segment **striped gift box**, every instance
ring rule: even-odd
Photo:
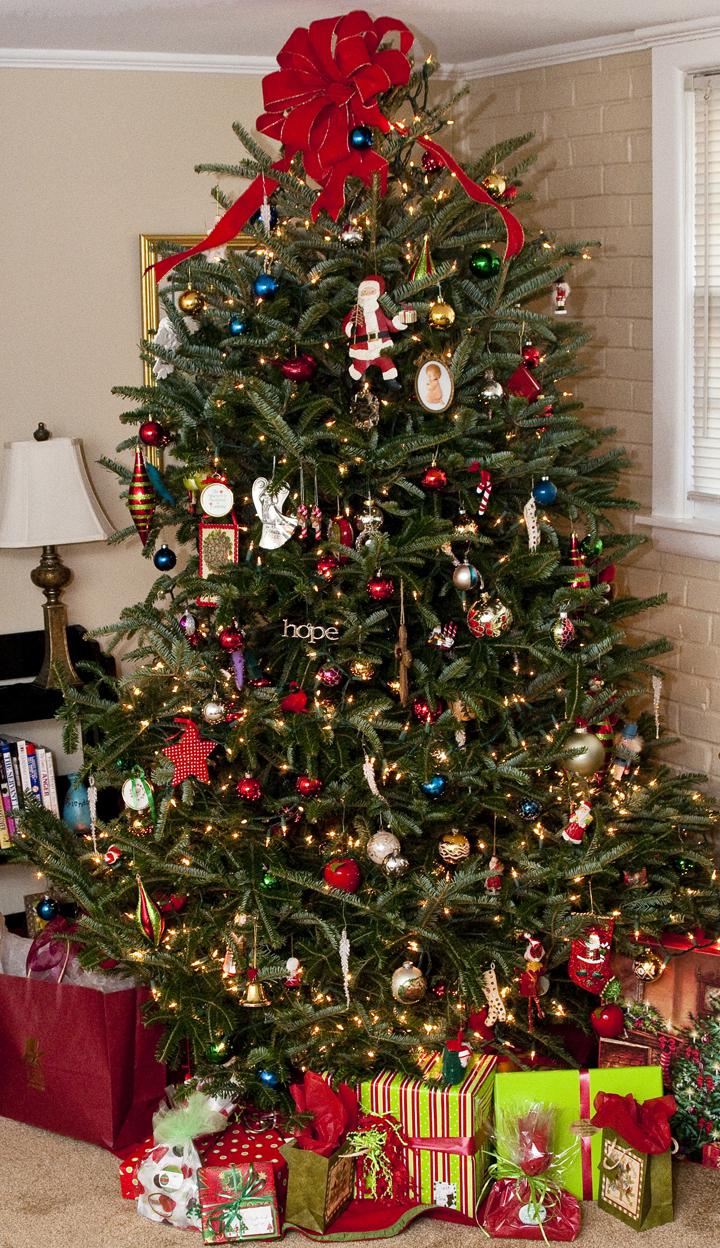
[[[441,1062],[435,1053],[426,1060],[421,1080],[386,1071],[360,1085],[359,1098],[363,1110],[380,1115],[390,1115],[399,1122],[401,1133],[407,1145],[408,1170],[411,1188],[409,1198],[474,1219],[486,1169],[485,1143],[491,1123],[495,1057],[490,1055],[474,1055],[465,1078],[457,1085],[445,1087],[429,1080],[439,1073]]]

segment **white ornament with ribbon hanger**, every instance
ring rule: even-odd
[[[284,515],[282,509],[290,493],[290,486],[284,482],[274,489],[271,488],[271,483],[266,477],[257,477],[253,483],[251,493],[256,512],[262,523],[262,532],[258,544],[262,549],[271,550],[278,549],[289,540],[298,522],[296,517]]]

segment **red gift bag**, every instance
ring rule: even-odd
[[[0,1115],[115,1150],[148,1136],[152,1129],[152,1116],[166,1088],[166,1070],[154,1057],[161,1031],[143,1026],[139,1008],[146,996],[145,990],[134,988],[105,993],[96,989],[0,974]]]

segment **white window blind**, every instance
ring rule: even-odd
[[[691,84],[694,98],[694,252],[693,275],[693,415],[692,468],[689,498],[720,500],[720,73],[693,76]]]

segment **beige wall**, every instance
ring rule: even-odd
[[[541,151],[538,164],[527,180],[537,196],[536,221],[565,239],[597,239],[603,244],[594,261],[576,267],[569,312],[585,321],[595,337],[587,356],[589,369],[573,388],[587,405],[590,421],[618,428],[617,440],[628,449],[632,465],[622,489],[651,511],[652,406],[651,53],[637,52],[487,78],[473,83],[469,108],[470,145],[479,151],[506,137],[533,129]],[[639,618],[632,628],[634,638],[668,635],[675,651],[661,660],[666,673],[662,711],[669,728],[682,736],[678,744],[666,752],[665,759],[681,767],[711,773],[714,789],[720,787],[720,617],[720,564],[646,549],[626,564],[621,579],[628,591],[643,596],[665,591],[669,603]]]
[[[0,167],[4,170],[1,214],[3,239],[0,441],[30,437],[39,418],[57,435],[82,437],[96,490],[116,526],[125,525],[129,516],[118,497],[116,477],[93,463],[102,454],[113,454],[124,432],[116,417],[124,405],[109,393],[113,384],[139,384],[143,377],[136,347],[141,336],[138,237],[141,232],[203,232],[214,220],[210,177],[192,172],[198,161],[237,159],[242,150],[231,130],[232,121],[254,119],[260,110],[260,78],[189,73],[39,70],[7,70],[0,73]],[[156,571],[143,559],[139,540],[108,548],[96,543],[63,550],[75,578],[65,595],[71,621],[90,627],[116,619],[123,606],[142,597]],[[32,551],[0,551],[0,633],[42,627],[41,594],[30,582],[29,571],[37,560]]]

